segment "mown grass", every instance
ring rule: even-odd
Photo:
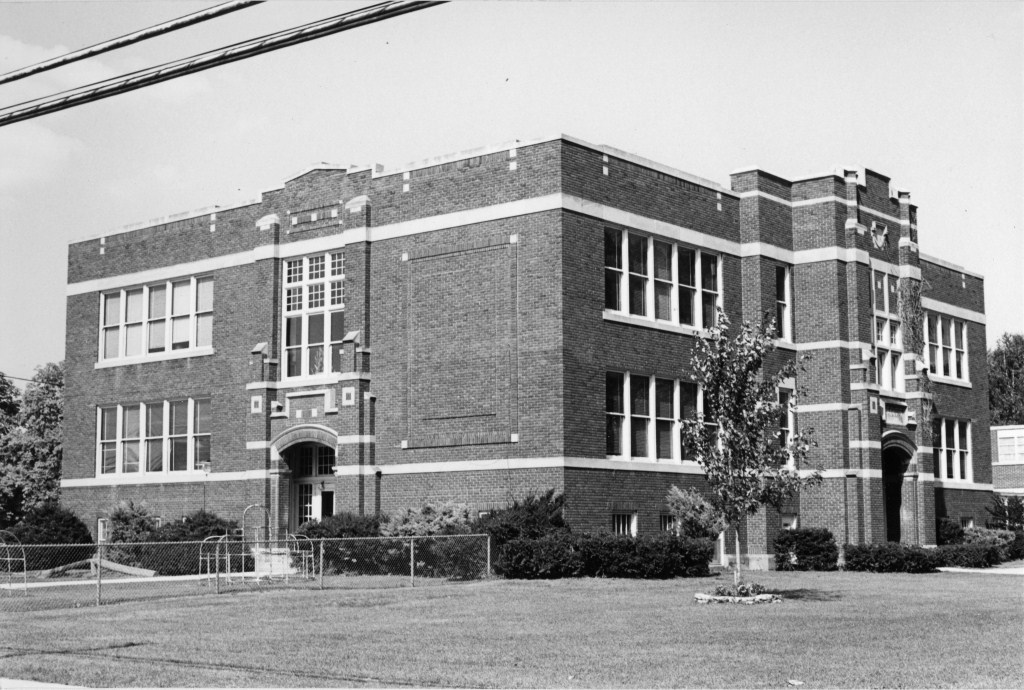
[[[781,687],[792,679],[811,687],[1021,687],[1024,677],[1024,577],[950,573],[923,575],[882,575],[859,573],[769,573],[754,578],[786,597],[785,603],[765,606],[697,606],[691,596],[729,577],[659,582],[587,579],[546,582],[499,581],[424,589],[341,591],[274,591],[126,603],[98,608],[22,613],[0,625],[0,676],[91,686],[317,686],[628,687]]]

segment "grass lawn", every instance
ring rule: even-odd
[[[597,579],[542,582],[498,581],[418,589],[297,591],[283,590],[131,602],[95,608],[4,614],[0,632],[0,676],[91,686],[312,686],[633,687],[786,687],[788,679],[803,681],[805,687],[1023,687],[1024,670],[1024,577],[958,573],[919,575],[768,572],[753,577],[788,598],[783,604],[759,606],[694,605],[692,595],[730,577],[654,582]]]

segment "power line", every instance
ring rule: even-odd
[[[0,111],[0,127],[102,99],[300,43],[440,4],[446,0],[396,0],[345,13],[290,29],[241,42],[227,47],[99,82],[44,98],[28,101],[10,106]]]
[[[263,0],[233,0],[223,4],[134,32],[85,48],[62,55],[0,76],[0,84],[12,82],[77,61],[116,49],[230,13],[263,2]]]

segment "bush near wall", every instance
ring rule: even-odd
[[[92,536],[88,528],[74,513],[61,507],[54,501],[30,509],[20,521],[8,530],[12,534],[25,546],[26,566],[27,570],[42,570],[77,562],[91,557],[95,552]],[[32,545],[44,545],[53,544],[83,545],[56,550],[52,549],[32,548]]]
[[[535,539],[514,539],[503,546],[500,552],[506,577],[518,579],[550,579],[570,577],[611,577],[653,579],[666,579],[679,576],[688,577],[709,576],[708,565],[714,553],[714,543],[706,539],[688,539],[672,535],[645,536],[636,538],[608,535],[592,535],[557,532]]]
[[[831,571],[837,569],[838,549],[833,534],[826,528],[799,528],[801,529],[779,531],[774,540],[775,562],[777,570],[800,570]]]
[[[998,546],[983,544],[949,544],[938,547],[935,551],[936,566],[943,567],[986,568],[994,566],[1001,562],[1000,553]]]
[[[963,544],[978,544],[998,547],[1001,560],[1012,560],[1010,552],[1016,536],[1014,532],[1009,530],[991,529],[985,528],[971,527],[964,530]]]
[[[934,572],[939,560],[934,551],[915,546],[906,546],[896,543],[847,545],[844,546],[845,556],[845,571],[880,572],[886,573],[893,572],[920,573]]]
[[[963,543],[964,539],[964,529],[958,522],[947,518],[939,518],[937,526],[937,541],[938,545],[957,544]]]
[[[143,535],[132,532],[132,539],[143,543],[112,543],[104,548],[104,558],[126,565],[155,571],[159,575],[190,575],[200,573],[201,542],[208,537],[228,534],[237,529],[237,521],[223,519],[211,512],[200,510],[187,515],[182,521],[169,522]]]

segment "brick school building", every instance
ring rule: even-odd
[[[740,533],[751,566],[768,566],[774,533],[788,526],[825,526],[842,542],[935,543],[938,517],[983,524],[992,489],[982,276],[920,251],[916,207],[887,177],[870,170],[841,170],[794,181],[755,168],[732,172],[729,188],[616,149],[558,135],[445,156],[400,168],[315,166],[245,205],[186,214],[74,243],[68,248],[67,379],[62,501],[97,530],[119,500],[145,501],[153,513],[171,521],[202,507],[237,520],[249,505],[264,506],[280,534],[335,512],[384,513],[430,501],[459,501],[482,513],[551,487],[566,495],[566,518],[575,530],[647,534],[669,526],[664,496],[671,485],[704,487],[701,468],[679,443],[679,420],[701,412],[701,394],[689,376],[694,345],[720,306],[734,324],[770,315],[780,323],[778,346],[768,366],[809,353],[811,359],[779,395],[800,391],[798,411],[779,420],[781,433],[814,427],[817,444],[807,468],[822,467],[825,482],[780,510],[761,511]]]

